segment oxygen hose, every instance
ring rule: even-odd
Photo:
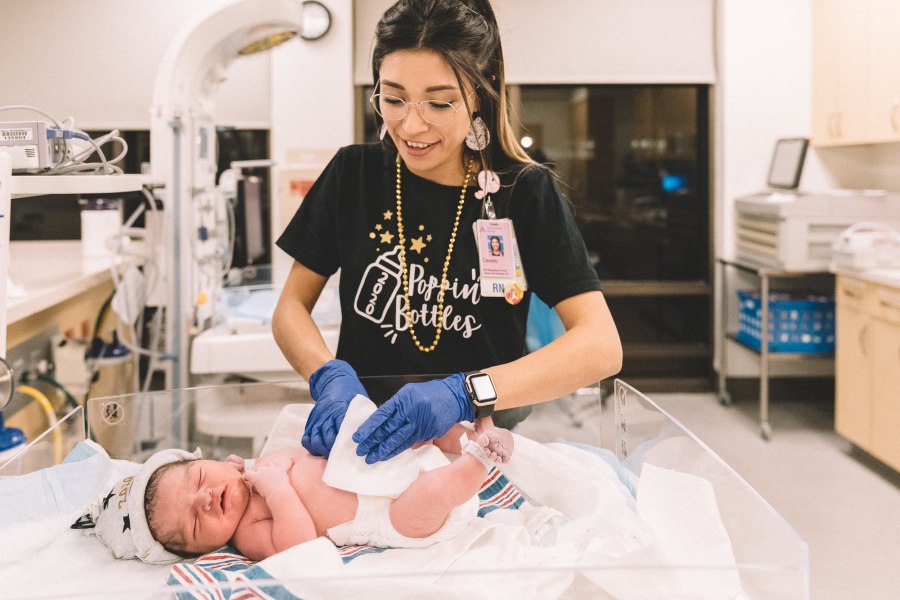
[[[49,428],[52,428],[54,441],[54,464],[60,464],[63,459],[63,451],[62,434],[59,428],[56,426],[58,422],[55,411],[50,401],[47,396],[36,388],[26,385],[21,385],[16,388],[16,392],[22,393],[31,397],[42,407],[47,417]]]

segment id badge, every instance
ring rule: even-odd
[[[527,284],[511,219],[478,219],[473,225],[478,251],[481,288],[482,297],[503,297],[511,304],[517,304],[523,299]]]

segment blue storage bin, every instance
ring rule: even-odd
[[[768,348],[770,352],[823,354],[834,352],[835,340],[835,304],[833,298],[804,292],[792,291],[790,292],[771,292],[769,298]],[[756,350],[761,350],[761,303],[759,290],[738,290],[738,298],[740,302],[738,340],[744,344]]]

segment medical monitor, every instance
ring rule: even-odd
[[[265,217],[263,196],[265,188],[262,178],[255,176],[248,176],[238,181],[238,192],[236,218],[238,227],[235,241],[237,246],[235,259],[239,266],[259,263],[267,254],[265,228]]]
[[[777,141],[775,146],[766,184],[771,188],[794,190],[798,188],[804,164],[809,139],[803,138],[785,138]]]

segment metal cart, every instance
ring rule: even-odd
[[[717,261],[718,272],[716,280],[720,289],[722,301],[721,316],[721,330],[723,335],[718,382],[719,401],[723,406],[731,405],[732,399],[727,387],[730,352],[740,352],[753,357],[758,364],[759,386],[759,402],[761,435],[766,441],[770,438],[772,430],[769,418],[769,380],[771,376],[790,377],[821,377],[834,376],[834,354],[814,354],[795,352],[770,352],[767,335],[761,335],[761,346],[758,351],[739,341],[734,331],[729,304],[735,301],[729,289],[728,274],[729,268],[755,276],[760,282],[761,311],[761,332],[767,332],[770,318],[768,300],[772,281],[802,278],[804,281],[827,278],[833,282],[833,275],[825,271],[801,271],[762,266],[719,257]]]

